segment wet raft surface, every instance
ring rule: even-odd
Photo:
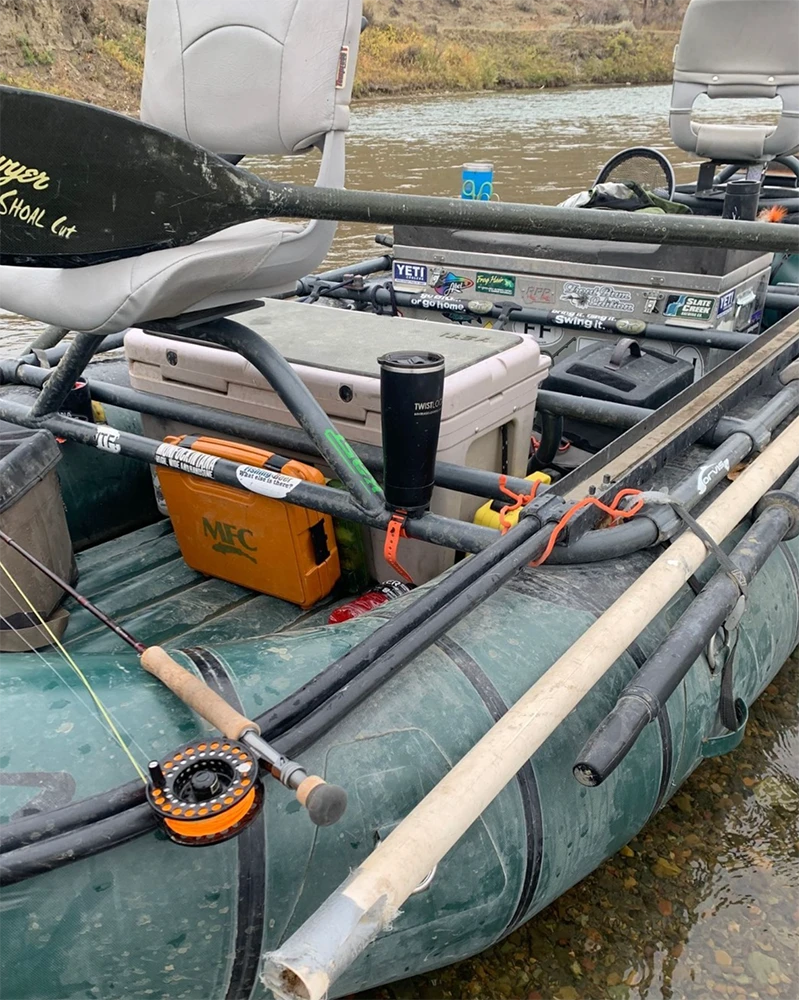
[[[173,645],[186,646],[242,640],[295,628],[326,623],[330,602],[307,611],[275,598],[258,594],[224,581],[205,577],[185,565],[169,521],[160,522],[80,554],[77,558],[80,575],[78,590],[147,645]],[[65,640],[73,653],[95,653],[121,649],[120,640],[85,610],[70,600],[66,605],[72,613]]]
[[[539,1000],[707,1000],[711,997],[795,1000],[799,992],[799,657],[795,654],[754,706],[744,742],[733,754],[705,762],[671,801],[628,846],[506,940],[473,959],[364,994],[358,1000],[458,1000],[464,998]]]
[[[369,833],[377,825],[384,834],[439,775],[443,762],[429,738],[407,741],[408,725],[448,739],[450,759],[462,754],[476,722],[483,731],[491,723],[486,703],[477,704],[463,649],[488,666],[507,701],[521,678],[528,684],[540,658],[548,661],[640,572],[650,557],[637,556],[603,568],[524,571],[493,604],[453,631],[448,648],[442,646],[406,671],[366,713],[342,726],[339,745],[324,750],[331,767],[347,769],[346,783],[356,791],[348,826],[352,862],[370,848]],[[225,995],[229,962],[239,944],[230,938],[231,915],[241,904],[241,855],[235,842],[215,849],[216,871],[192,878],[173,870],[196,862],[194,852],[168,853],[148,837],[95,859],[74,884],[80,865],[28,883],[12,896],[43,927],[41,933],[67,937],[86,913],[95,914],[91,954],[56,948],[20,924],[17,931],[36,952],[36,961],[67,962],[43,969],[41,981],[53,984],[49,996],[74,995],[75,982],[92,982],[99,963],[106,968],[99,995],[134,995],[161,987],[169,995],[194,997],[200,981],[214,994]],[[232,666],[249,712],[294,690],[300,668],[317,670],[335,656],[338,630],[295,631],[324,622],[327,610],[305,615],[294,607],[195,574],[184,566],[168,526],[162,522],[79,555],[82,589],[145,641],[183,647],[200,644],[218,647],[245,640]],[[631,950],[611,943],[610,930],[632,939],[645,933],[649,901],[623,885],[631,876],[641,888],[695,879],[680,836],[696,820],[693,814],[665,844],[609,863],[621,874],[618,909],[604,917],[609,889],[578,887],[543,918],[519,930],[495,950],[498,964],[467,963],[470,980],[441,978],[459,976],[458,969],[430,974],[422,996],[588,996],[629,996]],[[452,957],[485,945],[524,910],[519,908],[519,846],[524,842],[520,792],[514,784],[486,817],[490,828],[477,825],[440,872],[431,892],[416,898],[406,923],[408,938],[421,934],[430,964],[442,961],[432,948]],[[67,633],[67,645],[91,667],[106,699],[130,720],[145,760],[150,747],[174,739],[174,727],[192,737],[197,724],[170,707],[169,725],[164,726],[167,704],[161,691],[139,688],[133,660],[115,637],[106,633],[80,610],[76,610]],[[335,888],[341,851],[335,830],[319,841],[302,890],[286,876],[285,857],[310,858],[309,830],[289,816],[291,803],[278,793],[269,797],[268,883],[266,941],[271,943],[307,915],[317,895]],[[92,762],[92,773],[80,774],[81,784],[113,784],[121,780],[113,746],[97,756],[108,740],[92,726],[91,734],[64,729],[63,698],[47,679],[49,739],[75,744]],[[577,795],[565,759],[548,761],[539,789],[549,816],[553,800]],[[369,763],[375,753],[367,744],[380,739],[399,778],[395,787],[371,781]],[[599,862],[601,855],[561,874],[550,861],[541,893],[561,891]],[[137,873],[145,869],[161,884],[180,885],[181,907],[177,918],[169,898],[154,898],[146,879],[139,884]],[[360,982],[402,976],[404,968],[375,952],[375,964]],[[658,482],[674,482],[702,462],[707,451],[685,454]],[[567,815],[550,830],[547,845],[571,846]],[[405,769],[423,767],[421,786],[403,799]],[[661,769],[655,731],[646,735],[652,769]],[[539,954],[547,941],[554,942],[553,964],[536,979],[531,972],[548,968]],[[475,889],[491,902],[477,921],[471,916]],[[530,624],[535,619],[535,644],[508,641]],[[436,912],[448,921],[431,945],[429,922]],[[131,916],[120,923],[111,899],[118,894]],[[641,802],[634,806],[636,822],[643,823],[651,803]],[[584,947],[590,929],[603,935],[598,948]],[[408,961],[418,968],[419,945],[408,942]],[[175,923],[175,935],[163,938],[165,916]],[[733,956],[734,948],[714,941],[714,949]],[[133,953],[118,935],[127,926]],[[429,693],[430,670],[436,677],[436,697]],[[613,834],[613,852],[625,842]],[[301,665],[298,643],[308,650]],[[631,971],[650,973],[635,961]],[[494,646],[490,629],[500,623]],[[763,989],[789,988],[780,981]],[[457,716],[457,727],[447,726],[447,718]],[[573,733],[571,741],[577,746],[583,734]],[[581,979],[572,967],[576,962],[584,971]],[[664,862],[687,874],[674,875]],[[246,639],[270,636],[250,645]],[[362,635],[368,622],[352,631]],[[452,702],[440,703],[444,690]],[[693,702],[706,696],[695,690]],[[579,589],[580,601],[568,600]],[[275,643],[274,632],[286,637]]]

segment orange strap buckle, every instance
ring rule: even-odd
[[[397,560],[397,556],[400,539],[407,536],[404,527],[407,517],[407,513],[403,511],[397,511],[392,516],[386,530],[386,538],[384,548],[384,558],[391,568],[405,581],[412,584],[413,579]]]
[[[580,510],[588,506],[595,506],[609,517],[609,526],[614,526],[618,521],[633,517],[640,512],[644,505],[644,500],[641,496],[642,491],[636,489],[626,488],[619,491],[608,506],[592,495],[576,502],[563,516],[555,527],[541,556],[528,564],[533,567],[537,567],[543,564],[549,557],[560,535],[574,515]],[[627,497],[639,497],[630,508],[620,508],[619,503]]]
[[[500,531],[503,536],[513,525],[507,519],[506,515],[513,512],[529,503],[536,496],[538,489],[541,484],[539,480],[532,480],[530,494],[516,494],[507,488],[507,475],[501,474],[498,483],[500,491],[515,501],[513,505],[507,505],[502,508],[499,513]]]

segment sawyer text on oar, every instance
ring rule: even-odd
[[[0,217],[8,217],[15,218],[26,225],[40,229],[49,228],[45,222],[46,210],[43,206],[34,207],[21,196],[18,188],[14,187],[10,190],[0,192]],[[29,167],[0,153],[0,189],[14,182],[20,185],[30,184],[33,190],[44,191],[49,188],[51,179],[45,171]],[[62,215],[48,226],[54,235],[67,239],[76,232],[76,227],[68,224],[67,215]]]
[[[14,182],[22,184],[31,184],[37,190],[44,191],[49,187],[50,178],[47,173],[36,168],[30,168],[0,153],[0,188]]]

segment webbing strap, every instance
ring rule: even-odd
[[[745,599],[748,595],[748,585],[745,576],[722,548],[683,505],[665,493],[657,491],[647,491],[639,496],[647,503],[666,505],[671,506],[674,511],[686,525],[703,543],[708,552],[715,556],[721,567],[736,585],[740,593]]]
[[[53,646],[53,642],[42,624],[34,619],[32,614],[23,613],[19,617],[25,620],[20,623],[0,617],[0,652],[28,652]],[[63,637],[70,615],[69,611],[61,607],[49,618],[45,619],[45,623],[59,640]]]

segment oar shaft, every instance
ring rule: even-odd
[[[36,557],[25,549],[6,533],[0,530],[0,539],[23,557],[108,628],[140,654],[144,652],[146,647],[138,641],[91,602],[76,591],[69,583],[62,579]]]
[[[671,244],[778,252],[799,252],[799,230],[795,226],[694,216],[572,209],[550,206],[448,198],[264,183],[263,204],[266,213],[278,216],[364,222],[371,224],[402,224],[583,239],[594,239],[655,244]]]
[[[280,998],[320,1000],[332,983],[395,917],[404,902],[429,871],[444,857],[530,757],[548,738],[708,557],[704,544],[695,534],[686,530],[558,660],[437,785],[309,920],[277,951],[265,957],[264,983]],[[717,543],[727,537],[775,482],[799,458],[799,417],[793,421],[697,520]]]

